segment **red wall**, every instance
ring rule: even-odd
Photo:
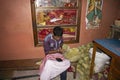
[[[33,31],[32,28],[31,11],[30,0],[0,0],[0,37],[0,60],[9,60],[24,59],[39,58],[44,56],[44,54],[43,47],[34,47]],[[82,6],[81,19],[80,24],[81,22],[80,37],[80,42],[75,44],[70,44],[71,47],[78,46],[85,44],[93,40],[94,39],[100,38],[104,38],[107,34],[108,30],[109,32],[109,27],[117,17],[117,15],[116,15],[119,11],[118,4],[119,0],[104,0],[103,11],[102,25],[97,29],[87,30],[85,28],[85,19],[86,5],[86,1],[88,0],[82,0]]]

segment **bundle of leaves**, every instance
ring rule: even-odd
[[[79,47],[74,48],[70,48],[68,45],[64,44],[66,45],[63,45],[64,52],[65,50],[64,57],[68,59],[72,62],[74,62],[78,61],[77,69],[80,75],[80,80],[89,80],[90,67],[90,63],[91,59],[90,61],[89,51],[92,46],[93,46],[92,43],[87,43],[89,44],[79,46]]]
[[[80,52],[79,51],[80,55],[80,60],[79,58],[77,69],[80,74],[80,80],[89,80],[90,68],[90,63],[91,59],[90,61],[89,51],[92,46],[92,43],[88,43],[87,45],[83,45],[78,47]]]
[[[64,53],[64,57],[72,62],[75,62],[79,60],[80,59],[80,55],[79,50],[78,48],[71,48]]]

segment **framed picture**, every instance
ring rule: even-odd
[[[59,26],[63,28],[64,32],[63,37],[65,43],[74,43],[79,42],[79,38],[80,24],[79,25],[80,21],[80,14],[79,16],[80,10],[80,4],[79,0],[31,0],[32,19],[33,27],[34,38],[34,42],[35,46],[41,46],[43,45],[43,41],[46,35],[52,32],[52,30],[55,26]]]

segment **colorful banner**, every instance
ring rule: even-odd
[[[87,0],[87,5],[86,18],[86,29],[93,29],[100,26],[102,17],[102,10],[103,0]]]

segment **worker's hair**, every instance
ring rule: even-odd
[[[53,32],[54,36],[62,36],[63,34],[63,28],[59,27],[61,26],[56,26],[55,28],[54,26]]]

